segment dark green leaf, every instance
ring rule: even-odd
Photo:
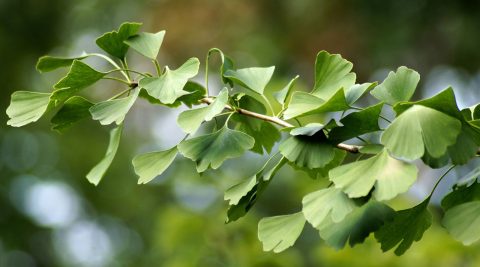
[[[379,104],[369,107],[361,111],[352,113],[348,115],[339,121],[345,126],[333,128],[329,134],[329,139],[335,142],[339,143],[364,134],[381,130],[378,124],[378,119],[382,110],[383,103],[379,103]]]
[[[93,103],[82,97],[78,96],[74,96],[66,100],[64,104],[51,120],[52,125],[53,123],[52,129],[59,131],[63,131],[70,127],[74,124],[83,119],[90,117],[89,108],[93,106]]]
[[[41,73],[45,72],[49,72],[62,67],[67,67],[71,66],[74,60],[81,60],[87,57],[89,55],[84,55],[86,56],[82,56],[70,58],[54,57],[50,56],[46,56],[40,57],[36,65],[36,69]]]
[[[399,256],[403,254],[410,247],[414,241],[419,241],[422,237],[424,232],[430,227],[432,220],[432,216],[427,209],[429,198],[418,205],[412,208],[395,212],[392,220],[385,223],[379,230],[375,232],[375,237],[380,244],[381,242],[381,247],[384,252],[389,250],[395,247],[399,244],[394,253]]]
[[[123,42],[137,33],[142,23],[126,22],[120,26],[118,31],[114,31],[108,32],[97,38],[96,43],[99,47],[109,54],[118,58],[122,60],[124,59],[129,47]]]
[[[335,249],[339,249],[343,248],[348,240],[351,247],[359,243],[363,243],[366,238],[373,232],[377,230],[389,219],[393,216],[394,212],[390,207],[382,203],[373,201],[369,201],[369,202],[350,213],[340,222],[336,223],[332,221],[332,219],[328,217],[318,227],[321,238],[325,240],[327,244],[334,247]]]

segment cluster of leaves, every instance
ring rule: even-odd
[[[197,58],[190,58],[177,69],[161,68],[157,58],[165,33],[139,33],[140,23],[123,23],[118,30],[106,33],[96,40],[97,45],[111,56],[92,53],[73,58],[41,57],[36,68],[42,73],[69,66],[68,74],[54,85],[51,93],[20,91],[13,93],[7,112],[10,126],[19,127],[36,121],[46,113],[54,112],[51,122],[54,130],[63,131],[79,121],[89,117],[103,125],[114,125],[105,156],[86,176],[89,182],[97,185],[105,174],[116,154],[120,142],[125,117],[139,97],[153,104],[174,108],[184,104],[190,108],[179,115],[176,122],[187,135],[178,145],[163,151],[155,151],[136,156],[132,161],[140,183],[147,183],[164,172],[179,154],[194,161],[198,172],[219,168],[225,160],[241,156],[249,150],[255,153],[271,155],[263,167],[246,180],[229,188],[225,193],[225,199],[228,203],[227,222],[235,221],[248,213],[273,179],[278,170],[287,164],[294,168],[305,171],[314,178],[331,180],[330,186],[308,194],[303,198],[301,211],[292,214],[263,218],[259,223],[258,236],[267,251],[280,252],[294,244],[307,221],[318,230],[321,238],[335,248],[343,248],[348,241],[350,246],[363,242],[372,232],[384,251],[395,249],[395,253],[401,256],[429,227],[433,217],[427,209],[430,197],[411,209],[395,211],[385,203],[408,190],[416,180],[418,171],[413,161],[420,160],[433,168],[465,164],[476,155],[480,142],[480,105],[459,111],[452,88],[448,88],[433,97],[416,102],[410,101],[420,79],[418,72],[402,66],[381,82],[357,84],[352,63],[337,55],[322,51],[317,55],[315,63],[315,84],[310,92],[295,90],[296,77],[274,94],[266,93],[266,87],[274,74],[275,67],[236,68],[232,60],[219,49],[212,49],[207,53],[205,86],[190,80],[198,74],[200,63]],[[480,217],[480,189],[475,172],[468,181],[460,183],[441,202],[445,212],[443,224],[454,238],[468,244],[480,239],[480,231],[475,226]],[[102,79],[110,79],[125,84],[126,89],[104,101],[95,103],[77,94]],[[217,53],[221,60],[219,74],[224,87],[215,97],[208,94],[208,59]],[[128,68],[126,55],[130,48],[149,59],[156,68],[157,74],[143,73]],[[114,67],[110,71],[100,72],[82,61],[89,57],[101,57]],[[357,101],[369,93],[378,103],[364,108],[356,107]],[[197,134],[202,123],[214,120],[216,126],[207,134]],[[393,109],[397,116],[391,121],[381,116],[384,109]],[[362,147],[344,144],[356,138],[366,143]],[[341,113],[341,119],[326,119],[330,113]],[[389,123],[384,130],[379,125],[379,118]],[[358,156],[355,161],[346,160],[348,154]],[[273,150],[278,141],[278,152]],[[302,125],[300,119],[309,123]],[[197,108],[192,106],[208,104]]]

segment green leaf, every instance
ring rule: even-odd
[[[202,104],[201,100],[206,97],[206,88],[201,85],[195,82],[187,81],[183,89],[185,91],[189,93],[184,95],[183,95],[177,99],[174,103],[170,104],[166,104],[155,98],[149,95],[145,88],[140,89],[139,97],[147,100],[150,104],[154,104],[163,105],[168,107],[173,108],[179,107],[183,102],[187,107],[192,108],[192,106]]]
[[[356,84],[350,87],[345,89],[345,95],[346,101],[348,105],[352,105],[354,103],[362,96],[367,92],[376,87],[379,84],[376,82],[372,82],[374,83],[370,83]]]
[[[119,146],[120,141],[123,128],[123,124],[122,124],[115,128],[110,131],[110,139],[108,147],[105,155],[103,159],[94,167],[91,170],[86,177],[89,182],[95,185],[97,185],[103,177],[110,166],[115,156]]]
[[[36,69],[41,73],[45,72],[49,72],[57,69],[63,67],[67,67],[71,66],[74,60],[81,60],[87,57],[89,55],[86,55],[82,56],[70,58],[66,58],[49,56],[44,56],[40,57],[36,65]]]
[[[352,63],[344,59],[339,54],[331,54],[325,51],[322,51],[317,54],[315,65],[315,83],[314,88],[311,93],[316,96],[323,99],[328,99],[338,92],[339,89],[344,88],[349,88],[355,83],[356,75],[351,72],[353,65]]]
[[[229,205],[237,205],[241,199],[247,195],[255,186],[257,183],[257,175],[255,175],[250,178],[235,185],[226,190],[224,196],[224,200],[229,201]]]
[[[272,66],[270,67],[264,67],[266,68],[257,67],[247,68],[235,70],[229,69],[224,74],[225,77],[230,79],[236,83],[240,85],[257,93],[262,95],[266,86],[270,80],[276,67]]]
[[[347,195],[340,190],[332,187],[329,188],[322,189],[309,194],[304,197],[302,201],[303,206],[302,210],[306,219],[313,227],[318,228],[327,218],[336,223],[342,221],[348,214],[354,210],[356,206],[355,202],[347,197]]]
[[[208,106],[196,109],[188,110],[185,111],[180,114],[177,119],[177,123],[184,132],[191,134],[197,131],[203,121],[208,121],[212,120],[215,116],[223,111],[228,101],[228,89],[224,87],[218,95],[212,104]]]
[[[382,110],[383,102],[378,104],[367,108],[361,111],[352,113],[344,117],[340,121],[344,126],[340,127],[336,127],[331,130],[329,134],[329,139],[335,142],[339,143],[364,134],[381,130],[378,124],[378,119]]]
[[[155,178],[163,173],[172,163],[178,153],[176,145],[175,147],[169,149],[164,151],[159,151],[151,152],[135,156],[132,162],[136,173],[139,177],[138,184],[145,184],[149,182]]]
[[[290,81],[284,88],[274,94],[274,95],[276,99],[282,106],[283,107],[288,103],[294,86],[299,77],[299,74],[292,79]]]
[[[236,130],[243,132],[251,136],[255,139],[255,144],[251,151],[259,154],[263,154],[264,150],[269,154],[277,140],[281,137],[280,133],[277,128],[270,123],[254,118],[239,114],[234,114],[232,117],[232,121],[236,122],[235,127]],[[263,104],[248,95],[244,95],[238,102],[239,103],[239,107],[244,109],[262,114],[265,114],[266,110]]]
[[[290,130],[290,135],[295,136],[302,135],[309,136],[313,136],[324,128],[324,125],[320,123],[310,123],[306,125],[301,127],[297,127]]]
[[[90,117],[89,108],[93,106],[93,103],[82,97],[78,96],[74,96],[66,100],[64,104],[61,108],[54,116],[51,120],[52,125],[53,123],[52,129],[59,131],[63,131],[70,127],[77,122],[83,119]]]
[[[447,211],[442,221],[442,223],[452,237],[457,240],[461,242],[465,245],[469,245],[479,240],[480,238],[480,230],[478,226],[480,222],[480,201],[472,201],[454,207],[448,210]]]
[[[336,111],[340,111],[349,109],[348,105],[345,98],[344,90],[340,89],[326,101],[318,97],[308,93],[302,92],[294,92],[291,99],[287,109],[284,113],[284,118],[287,119],[313,114],[317,114]]]
[[[148,77],[142,78],[139,82],[139,86],[146,89],[150,95],[165,104],[172,104],[180,97],[189,94],[189,92],[183,90],[189,79],[194,77],[198,72],[200,61],[196,58],[191,58],[176,70],[170,70],[167,66],[165,72],[159,77]]]
[[[135,90],[129,96],[122,98],[109,100],[95,104],[89,110],[94,120],[98,120],[102,125],[108,125],[114,122],[118,125],[122,123],[126,115],[135,102],[139,94],[139,90]]]
[[[47,110],[49,106],[50,100],[50,93],[44,93],[25,91],[17,91],[12,94],[10,104],[6,111],[7,114],[10,119],[7,121],[7,125],[15,127],[20,127],[30,123],[35,122],[42,117]]]
[[[394,156],[409,160],[414,160],[420,158],[424,155],[425,149],[433,158],[438,158],[442,156],[446,153],[449,146],[455,143],[460,132],[461,126],[461,122],[454,118],[439,111],[420,105],[414,105],[395,119],[391,125],[386,129],[381,138],[381,142]]]
[[[320,168],[324,167],[333,160],[335,153],[334,148],[332,145],[325,142],[326,137],[324,135],[321,131],[312,136],[300,135],[290,137],[281,143],[279,149],[281,154],[296,165],[300,167],[305,167],[311,169]]]
[[[271,251],[278,253],[292,246],[300,235],[303,229],[305,223],[305,219],[301,211],[293,214],[280,216],[268,217],[261,219],[258,225],[258,238],[263,244],[263,251]]]
[[[156,33],[140,33],[131,37],[124,41],[125,45],[126,44],[139,53],[152,60],[156,60],[158,54],[164,38],[165,31],[161,31]]]
[[[395,247],[399,244],[394,253],[399,256],[403,254],[410,247],[414,241],[419,241],[422,237],[424,232],[430,227],[432,220],[432,216],[427,209],[429,198],[428,198],[418,205],[412,208],[395,212],[393,220],[386,222],[382,228],[375,232],[375,237],[380,244],[381,242],[381,249],[385,252]]]
[[[118,31],[114,31],[108,32],[96,39],[96,44],[102,49],[109,54],[118,58],[122,60],[124,59],[129,47],[129,46],[123,42],[137,33],[142,24],[143,23],[125,22],[119,27]]]
[[[393,105],[398,102],[404,101],[408,101],[413,95],[420,79],[420,75],[415,71],[403,66],[398,68],[396,72],[390,72],[385,80],[379,85],[371,91],[371,94],[378,99],[387,103]]]
[[[328,174],[330,170],[340,165],[344,160],[346,156],[346,151],[340,149],[334,148],[334,156],[332,160],[326,165],[324,167],[318,168],[310,169],[306,167],[300,167],[294,164],[295,163],[290,163],[290,164],[295,170],[299,170],[305,172],[313,179],[327,178],[328,180]]]
[[[58,83],[54,85],[55,90],[53,93],[51,98],[57,102],[62,102],[69,98],[80,91],[84,88],[91,85],[95,83],[107,74],[98,71],[92,68],[86,64],[78,60],[74,60],[72,65],[69,71],[65,77],[61,79]]]
[[[374,186],[375,188],[373,195],[376,199],[380,201],[392,199],[399,194],[407,191],[416,179],[418,171],[415,165],[406,163],[391,157],[385,149],[384,151],[368,159],[354,162],[340,166],[331,170],[329,173],[330,180],[335,183],[335,186],[342,189],[350,198],[355,198],[367,196]]]
[[[254,144],[254,139],[245,133],[229,129],[225,125],[223,128],[211,134],[200,136],[187,140],[181,142],[178,146],[178,150],[186,157],[191,159],[197,163],[197,172],[204,172],[209,166],[213,169],[216,169],[221,166],[224,161],[228,159],[240,156],[247,150],[252,148]]]
[[[366,238],[373,232],[379,229],[385,222],[393,216],[394,211],[388,206],[382,203],[373,201],[369,201],[369,202],[350,213],[341,221],[337,223],[333,222],[329,216],[318,228],[321,237],[328,244],[336,249],[340,249],[343,248],[348,240],[351,247],[359,243],[363,243]]]
[[[365,154],[377,154],[383,151],[384,150],[384,146],[379,144],[367,144],[359,148],[359,152]]]
[[[441,204],[442,208],[446,211],[459,205],[469,202],[476,201],[480,201],[480,184],[476,180],[479,176],[479,172],[478,168],[472,173],[470,173],[461,179],[463,184],[463,185],[459,186],[455,186],[453,191],[451,192],[442,199]],[[473,182],[473,183],[469,185],[468,183]]]
[[[256,202],[263,193],[276,173],[281,169],[286,162],[286,159],[282,156],[276,153],[264,166],[264,167],[253,176],[245,181],[232,187],[225,192],[225,200],[230,200],[230,206],[227,213],[227,223],[237,220],[245,215],[254,206]],[[251,182],[255,179],[255,183]]]

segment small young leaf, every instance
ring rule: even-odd
[[[300,167],[305,167],[310,169],[321,168],[325,166],[333,160],[335,154],[334,147],[322,140],[326,140],[324,135],[321,131],[312,136],[301,135],[297,136],[292,136],[281,143],[279,149],[281,154],[296,165]]]
[[[350,72],[353,67],[352,63],[344,59],[339,54],[331,54],[325,51],[322,51],[317,54],[315,65],[315,83],[314,88],[311,93],[316,96],[323,99],[328,99],[338,92],[339,88],[349,88],[355,84],[356,76],[354,73]]]
[[[141,88],[145,88],[150,95],[165,104],[172,104],[180,97],[189,94],[189,92],[183,90],[184,87],[189,79],[195,76],[198,72],[200,61],[196,58],[191,58],[176,70],[171,70],[167,67],[166,72],[159,77],[145,77],[139,81],[139,85]]]
[[[303,206],[302,210],[307,221],[315,228],[319,227],[327,218],[336,223],[342,221],[349,213],[353,211],[356,206],[355,202],[347,197],[347,195],[340,190],[332,187],[328,188],[322,189],[309,194],[304,197],[302,201]]]
[[[95,185],[97,185],[103,177],[110,166],[115,156],[119,146],[120,141],[123,128],[123,123],[117,127],[111,130],[110,135],[110,139],[108,147],[105,155],[103,159],[94,167],[91,170],[86,177],[89,182]]]
[[[165,31],[161,31],[156,33],[140,33],[131,37],[124,41],[125,45],[126,44],[139,53],[150,59],[154,60],[156,59],[163,41],[165,33]]]
[[[234,68],[234,62],[219,49],[217,48],[213,48],[208,51],[207,57],[207,61],[213,53],[217,53],[220,55],[221,59],[220,73],[223,82],[226,86],[227,84],[231,87],[233,87],[233,81],[225,76],[224,74],[229,70],[233,70]]]
[[[350,87],[345,89],[345,97],[348,104],[348,105],[352,105],[354,103],[362,96],[367,92],[376,87],[379,84],[376,82],[372,82],[374,83],[370,83],[356,84]]]
[[[252,148],[254,144],[254,139],[245,133],[229,129],[225,125],[223,128],[211,134],[200,136],[187,140],[181,142],[178,146],[178,150],[186,157],[191,159],[197,163],[197,172],[204,172],[209,166],[213,169],[217,169],[227,159],[240,156],[247,150]]]
[[[49,72],[57,69],[63,67],[67,67],[71,66],[74,60],[81,60],[87,57],[87,55],[83,56],[82,56],[70,58],[66,58],[47,56],[40,57],[36,65],[36,69],[41,73],[45,72]]]
[[[98,120],[102,125],[108,125],[114,122],[118,125],[122,123],[126,115],[132,106],[135,102],[139,94],[139,90],[135,90],[130,96],[118,99],[109,100],[95,104],[89,110],[94,120]]]
[[[455,143],[460,132],[461,128],[461,122],[455,118],[433,109],[419,105],[414,105],[395,119],[384,132],[381,138],[382,143],[394,156],[408,160],[414,160],[420,158],[424,155],[425,149],[433,158],[438,158],[442,156],[446,153],[449,146]]]
[[[133,167],[134,165],[135,172],[139,177],[138,184],[145,184],[149,182],[155,178],[163,173],[171,164],[175,158],[178,152],[176,146],[172,148],[164,151],[158,151],[137,155],[132,161]]]
[[[78,60],[74,60],[72,65],[67,75],[58,82],[54,87],[56,89],[53,93],[51,98],[57,102],[62,102],[77,93],[84,88],[93,84],[105,76],[107,74],[98,71],[92,68],[86,64]]]
[[[319,230],[320,236],[325,242],[336,249],[342,249],[349,240],[348,244],[352,247],[357,244],[362,242],[373,232],[377,230],[388,220],[393,216],[394,212],[390,207],[380,202],[370,201],[369,202],[360,207],[356,208],[353,212],[349,213],[343,220],[337,223],[333,222],[331,218],[327,217],[317,228]]]
[[[257,67],[247,68],[235,70],[227,70],[224,74],[225,77],[230,79],[242,86],[255,92],[262,95],[266,86],[270,80],[274,72],[275,68],[276,67],[272,66],[263,68]]]
[[[10,104],[6,111],[7,114],[10,119],[9,119],[6,124],[14,127],[20,127],[30,123],[36,121],[41,118],[48,108],[50,103],[50,93],[44,93],[25,91],[17,91],[12,94]]]
[[[381,242],[381,248],[384,252],[393,248],[399,244],[394,253],[399,256],[405,253],[414,241],[419,241],[422,237],[424,232],[430,227],[432,220],[432,216],[427,209],[429,198],[418,205],[412,208],[395,212],[392,220],[385,223],[385,225],[375,232],[375,237],[380,244]]]
[[[305,219],[302,212],[280,216],[268,217],[261,219],[258,225],[258,238],[263,244],[263,251],[271,251],[278,253],[292,246],[300,235],[303,229],[305,223]]]
[[[420,75],[415,71],[403,66],[398,68],[396,72],[390,72],[385,80],[379,85],[371,91],[371,94],[378,99],[392,105],[402,101],[408,101],[413,95],[420,79]]]
[[[313,114],[319,114],[329,112],[346,110],[350,108],[349,107],[346,101],[344,91],[343,89],[340,89],[326,101],[314,95],[308,93],[302,92],[294,92],[290,101],[287,109],[284,113],[284,118],[287,119]]]
[[[282,106],[283,107],[288,103],[294,86],[296,82],[299,77],[299,75],[297,75],[282,89],[274,94],[274,95],[276,99]]]
[[[184,132],[191,134],[197,131],[203,121],[208,121],[212,120],[215,116],[223,111],[228,101],[228,89],[224,87],[218,95],[212,104],[208,106],[196,109],[188,110],[185,111],[180,114],[177,119],[177,123]]]
[[[378,119],[382,110],[383,104],[384,103],[380,103],[373,106],[366,108],[361,111],[352,113],[344,117],[340,121],[344,126],[340,127],[336,127],[331,130],[329,134],[329,139],[335,142],[342,142],[361,135],[372,132],[379,131]]]
[[[114,31],[108,32],[96,39],[96,44],[102,49],[106,52],[115,57],[122,60],[124,59],[129,47],[123,42],[137,33],[142,23],[126,22],[120,26],[118,31]]]
[[[57,112],[51,120],[52,125],[53,123],[52,129],[61,132],[65,130],[71,126],[75,123],[81,120],[90,116],[89,108],[93,106],[93,103],[82,97],[78,96],[74,96],[67,99],[61,109]]]
[[[374,186],[375,188],[373,195],[376,199],[380,201],[392,199],[399,194],[407,191],[416,180],[418,171],[415,165],[406,163],[391,157],[385,149],[382,152],[368,159],[349,163],[330,170],[329,175],[331,181],[334,182],[336,187],[341,189],[351,198],[355,198],[367,196]]]

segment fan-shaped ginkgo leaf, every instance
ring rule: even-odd
[[[302,231],[305,223],[305,219],[302,212],[292,214],[270,217],[268,217],[261,219],[258,225],[258,238],[263,244],[263,251],[272,251],[277,253],[282,251],[293,245],[298,238]]]

